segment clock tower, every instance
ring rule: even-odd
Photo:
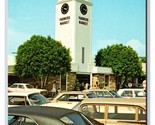
[[[56,40],[61,41],[61,42],[66,48],[70,48],[72,60],[72,65],[71,72],[75,72],[78,74],[82,73],[83,74],[91,74],[92,68],[92,22],[92,5],[91,0],[58,0],[56,6]]]

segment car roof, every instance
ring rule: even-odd
[[[59,92],[62,94],[85,94],[90,92],[78,91],[66,91],[64,92]]]
[[[22,85],[20,84],[24,85],[22,84],[27,85],[32,85],[28,83],[14,83],[11,85]]]
[[[83,92],[88,91],[112,91],[114,90],[102,89],[89,89],[87,90],[83,90]]]
[[[129,90],[134,90],[132,91],[136,90],[140,90],[144,91],[146,89],[140,88],[121,88],[123,89],[119,89],[118,91]]]
[[[39,92],[26,91],[21,91],[19,92],[10,92],[9,91],[8,96],[26,96],[30,94],[39,93]]]
[[[59,118],[65,115],[65,114],[77,112],[77,111],[72,110],[63,108],[52,107],[44,106],[19,106],[17,107],[9,107],[8,109],[8,113],[10,114],[23,115],[36,116],[38,115],[44,117],[53,118],[51,117],[58,118]]]
[[[91,103],[100,104],[114,104],[129,105],[138,105],[143,107],[144,109],[146,105],[146,99],[142,98],[137,98],[139,99],[135,98],[89,98],[84,100],[80,103],[82,104],[85,103],[89,103],[93,104]]]
[[[124,89],[119,89],[118,92],[121,91],[145,91],[145,89],[141,88],[135,88],[137,89],[133,88],[122,88]]]

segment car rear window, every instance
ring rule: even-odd
[[[96,98],[96,95],[92,92],[93,93],[88,93],[87,96],[89,98]]]
[[[10,88],[17,88],[17,85],[11,85]]]
[[[30,89],[30,88],[34,88],[34,86],[32,85],[26,85],[26,87]]]
[[[120,98],[121,97],[117,92],[113,91],[110,90],[109,92],[116,98]]]

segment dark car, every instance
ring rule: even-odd
[[[17,107],[9,107],[8,110],[8,125],[104,125],[93,119],[88,117],[81,113],[80,112],[68,109],[52,107],[33,106],[32,106],[21,106]]]

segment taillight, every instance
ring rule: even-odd
[[[12,91],[8,89],[8,93],[12,92],[14,91]]]

